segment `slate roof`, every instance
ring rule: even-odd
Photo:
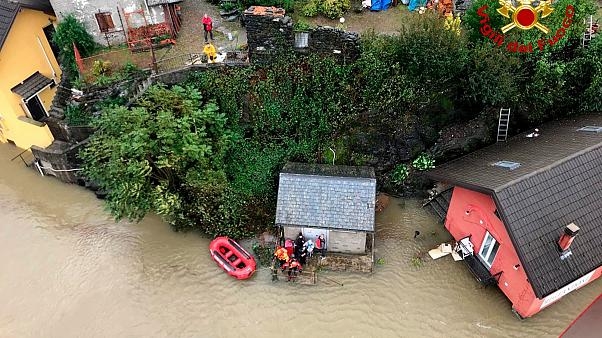
[[[22,0],[14,1],[0,0],[0,49],[1,49],[6,39],[20,8],[23,7],[40,10],[47,13],[54,14],[49,0]]]
[[[19,95],[25,99],[28,99],[47,86],[53,83],[53,80],[47,77],[36,71],[36,72],[20,83],[12,88],[11,87],[11,91]]]
[[[292,163],[288,163],[283,169],[280,175],[277,204],[276,219],[276,225],[291,226],[313,227],[370,232],[374,231],[376,184],[373,168]]]
[[[1,49],[8,35],[9,31],[18,12],[19,6],[18,4],[4,0],[0,0],[0,49]]]
[[[582,132],[576,129],[586,126],[602,126],[602,113],[545,124],[540,127],[540,137],[526,138],[526,132],[510,139],[506,144],[495,144],[443,165],[429,172],[431,178],[486,193],[491,194],[537,297],[541,299],[602,265],[602,133]],[[581,228],[571,247],[572,256],[562,261],[556,244],[564,227],[572,222]],[[498,160],[516,161],[522,165],[513,171],[492,166]]]
[[[54,15],[54,13],[50,0],[10,0],[10,1],[18,3],[21,7],[25,7],[27,8],[39,10],[44,12],[50,14]]]

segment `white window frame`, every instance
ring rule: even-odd
[[[27,106],[27,103],[32,99],[36,97],[40,101],[41,105],[42,108],[46,116],[46,117],[50,117],[48,111],[44,105],[42,100],[39,96],[40,93],[48,87],[44,87],[43,89],[39,91],[34,95],[30,97],[27,99],[23,99],[21,100],[22,104],[21,103],[22,108],[26,114],[27,117],[35,121],[40,122],[36,120],[35,120],[32,115]]]
[[[487,230],[479,251],[479,256],[485,265],[489,268],[492,266],[494,261],[495,261],[495,257],[499,251],[499,243]],[[495,253],[495,254],[491,260],[491,263],[488,261],[496,244],[497,244],[498,248]],[[485,243],[487,242],[488,238],[490,238],[492,242],[491,243],[487,249],[487,252],[484,252],[485,247],[486,247]]]

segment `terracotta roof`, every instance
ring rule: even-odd
[[[293,163],[288,163],[283,169],[280,175],[277,204],[276,219],[276,225],[312,227],[361,231],[374,231],[376,184],[373,168]]]
[[[20,83],[12,88],[11,87],[11,91],[19,95],[25,99],[28,99],[33,96],[41,90],[46,87],[50,85],[55,82],[53,80],[47,77],[36,71],[36,72]]]
[[[494,197],[501,217],[505,224],[536,295],[541,299],[602,265],[602,228],[600,224],[602,213],[602,133],[576,131],[583,126],[602,126],[602,113],[545,124],[540,127],[539,137],[529,138],[524,133],[512,138],[505,144],[495,144],[443,165],[429,172],[430,178],[490,194]],[[556,244],[563,228],[573,221],[581,229],[571,246],[572,254],[567,260],[561,260]],[[517,169],[511,170],[491,165],[498,161],[512,161],[521,164]]]
[[[284,17],[285,13],[285,10],[281,8],[274,7],[256,6],[251,6],[243,13],[246,15],[268,16],[279,17]]]
[[[48,0],[24,0],[14,1],[0,0],[0,49],[2,48],[18,12],[21,7],[29,8],[39,10],[51,14],[53,14],[52,8]]]

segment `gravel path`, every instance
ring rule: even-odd
[[[180,3],[182,18],[182,26],[178,36],[176,45],[162,50],[158,51],[157,56],[159,60],[184,54],[191,53],[201,53],[204,45],[204,33],[201,21],[204,14],[206,13],[213,19],[214,46],[217,48],[218,52],[235,50],[238,46],[247,44],[245,29],[240,25],[239,21],[227,22],[222,19],[219,14],[219,7],[211,4],[205,0],[185,0]],[[232,40],[228,40],[228,33],[231,33]]]

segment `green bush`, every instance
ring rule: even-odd
[[[434,160],[431,155],[430,155],[426,153],[422,153],[412,162],[412,166],[416,169],[422,171],[434,168]]]
[[[97,130],[84,150],[80,153],[84,166],[84,173],[87,178],[97,183],[103,191],[107,191],[107,206],[116,219],[126,218],[137,221],[142,219],[149,212],[157,213],[176,230],[196,229],[210,235],[224,234],[238,238],[247,236],[255,230],[253,223],[245,221],[241,215],[245,202],[229,187],[224,167],[224,159],[232,144],[233,134],[228,126],[228,119],[214,103],[202,104],[200,94],[192,88],[151,86],[132,108],[114,106],[104,110],[102,115],[93,122]]]
[[[409,169],[407,165],[405,164],[398,164],[394,169],[392,173],[391,174],[391,178],[392,182],[399,185],[401,184],[408,178],[409,174]]]
[[[65,113],[65,118],[69,126],[85,126],[90,125],[92,120],[92,116],[78,105],[68,105],[65,110],[64,115]]]
[[[350,0],[323,0],[320,5],[320,12],[325,16],[331,19],[336,19],[342,17],[343,15],[351,6]]]
[[[299,19],[301,20],[298,20],[294,23],[293,28],[295,31],[299,31],[304,32],[308,31],[311,29],[311,25],[307,22],[303,20]]]
[[[97,47],[97,45],[94,41],[92,36],[88,33],[84,25],[73,16],[73,14],[68,14],[59,23],[53,36],[53,42],[59,47],[59,60],[63,67],[65,67],[70,74],[73,80],[78,73],[78,72],[73,49],[73,43],[77,46],[82,58],[87,57],[93,54]]]
[[[318,15],[319,9],[318,5],[316,0],[309,0],[302,8],[301,10],[303,15],[307,17],[313,17],[317,15]]]
[[[294,0],[282,0],[282,6],[285,10],[288,13],[292,13],[294,10]]]
[[[265,246],[258,243],[254,243],[252,246],[252,249],[254,253],[258,259],[260,265],[264,267],[269,267],[274,257],[273,254],[273,248],[269,246]]]
[[[122,74],[126,77],[137,74],[141,72],[140,68],[135,64],[129,61],[125,63],[120,70],[121,75]]]
[[[105,76],[110,74],[112,65],[113,64],[109,61],[97,60],[93,62],[92,70],[92,74],[96,77],[103,75]]]
[[[226,2],[221,2],[220,7],[222,10],[228,12],[238,7],[238,4],[234,2],[230,2],[228,1]]]

